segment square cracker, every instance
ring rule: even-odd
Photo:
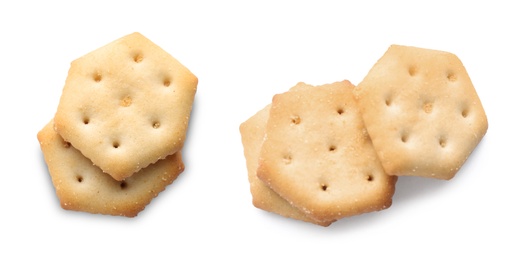
[[[53,129],[53,125],[50,121],[37,135],[50,175],[62,208],[69,210],[80,211],[96,214],[116,215],[130,217],[134,217],[140,212],[162,191],[177,178],[184,169],[180,151],[145,168],[124,181],[117,181],[94,165],[77,150],[61,138]]]
[[[258,160],[261,146],[265,136],[265,130],[271,105],[267,106],[252,116],[240,125],[240,130],[246,163],[250,187],[250,191],[252,195],[252,202],[255,207],[266,211],[275,213],[282,216],[307,222],[316,224],[322,226],[329,226],[333,221],[318,221],[310,217],[298,209],[294,207],[288,202],[271,189],[263,182],[257,178]],[[300,89],[311,85],[299,83],[290,90]]]
[[[353,94],[353,86],[348,80],[331,84],[275,95],[272,102],[266,128],[266,138],[262,144],[257,172],[258,177],[283,198],[310,217],[319,221],[333,221],[346,217],[387,208],[391,205],[397,178],[385,174],[366,131]]]
[[[197,86],[197,78],[176,59],[139,33],[132,33],[89,53],[72,62],[54,119],[56,131],[96,165],[117,180],[123,180],[139,170],[182,149],[186,136],[186,132]]]
[[[453,53],[407,46],[392,45],[371,69],[355,90],[361,109],[364,121],[375,148],[387,174],[430,177],[440,179],[451,179],[457,172],[486,133],[488,124],[484,110],[473,85],[461,61]]]

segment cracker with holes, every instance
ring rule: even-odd
[[[278,214],[286,217],[316,224],[322,226],[329,226],[333,221],[318,221],[306,215],[305,213],[290,205],[288,201],[284,199],[271,189],[257,177],[258,160],[261,146],[266,132],[265,131],[271,104],[267,106],[252,116],[240,125],[240,132],[243,144],[249,183],[252,196],[252,202],[254,206],[260,209]],[[312,86],[302,83],[298,83],[291,91]]]
[[[138,33],[133,33],[97,49],[72,62],[63,90],[54,120],[56,131],[96,165],[117,180],[123,180],[141,169],[182,149],[186,137],[186,133],[197,85],[197,78],[177,60],[151,41]]]
[[[162,191],[177,178],[184,169],[180,151],[145,168],[123,181],[118,181],[102,171],[89,160],[54,131],[52,122],[49,122],[37,135],[54,186],[62,208],[69,210],[88,212],[88,213],[134,217],[140,212]]]
[[[397,177],[385,174],[366,131],[353,94],[353,86],[348,80],[331,84],[275,95],[270,110],[266,128],[266,137],[261,147],[257,176],[284,199],[308,216],[319,221],[333,221],[350,216],[385,209],[391,205]]]
[[[371,69],[355,90],[361,109],[364,121],[375,148],[387,174],[398,175],[422,176],[448,180],[455,176],[457,172],[486,133],[488,124],[484,109],[465,68],[456,55],[447,52],[406,46],[392,45]]]

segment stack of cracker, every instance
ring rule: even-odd
[[[241,124],[240,129],[246,157],[253,202],[256,207],[290,217],[326,226],[341,218],[367,212],[380,210],[390,207],[397,177],[385,174],[363,123],[353,92],[354,87],[349,80],[315,87],[300,83],[287,92],[274,96],[271,104]]]
[[[479,99],[465,69],[459,59],[451,53],[413,47],[392,45],[357,87],[347,80],[319,86],[311,86],[301,82],[286,92],[274,96],[272,102],[240,125],[240,130],[254,207],[287,217],[325,226],[345,217],[386,209],[391,206],[398,176],[410,175],[449,180],[455,175],[485,134],[488,126],[487,119]]]
[[[72,62],[55,116],[37,135],[61,206],[66,209],[93,213],[134,217],[141,211],[185,169],[181,156],[197,86],[197,79],[189,70],[173,57],[140,33],[132,33],[95,50]]]

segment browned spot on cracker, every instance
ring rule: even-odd
[[[424,102],[423,109],[425,113],[431,113],[433,109],[433,103],[431,102],[426,102],[425,104]]]
[[[400,139],[403,143],[406,143],[408,140],[408,134],[404,132],[401,136]]]
[[[134,62],[138,63],[142,62],[144,58],[143,55],[144,54],[138,53],[136,54],[135,54],[133,58]]]
[[[163,84],[166,88],[167,87],[171,85],[171,80],[169,78],[165,78],[163,82]]]
[[[297,115],[293,115],[291,118],[291,122],[292,124],[296,124],[296,125],[300,123],[301,122],[301,118]]]
[[[408,68],[408,72],[410,76],[415,76],[415,75],[417,71],[417,70],[415,66],[411,66]]]
[[[467,108],[463,110],[462,111],[461,113],[462,117],[466,118],[468,115],[469,111]]]
[[[439,144],[441,147],[445,147],[446,145],[446,139],[445,137],[441,137],[440,139],[439,137]]]
[[[121,100],[120,105],[124,107],[127,107],[131,105],[132,101],[131,97],[129,96],[127,96]]]
[[[102,80],[102,76],[100,72],[95,72],[93,75],[93,80],[96,82],[100,82]]]
[[[283,158],[283,162],[286,164],[290,164],[292,161],[292,156],[289,154],[285,155]]]
[[[457,79],[457,75],[455,73],[451,72],[450,71],[447,75],[447,77],[448,81],[453,82],[455,82]]]
[[[389,96],[390,97],[386,97],[384,103],[385,101],[385,105],[387,106],[391,106],[392,102],[392,98]]]

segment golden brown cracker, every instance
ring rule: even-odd
[[[142,169],[131,177],[121,181],[117,181],[94,165],[69,143],[63,140],[61,136],[53,130],[53,124],[51,120],[37,135],[54,187],[62,208],[69,210],[86,212],[95,214],[116,215],[130,217],[134,217],[140,212],[162,191],[177,178],[180,173],[185,170],[180,151],[147,167]]]
[[[197,78],[177,60],[151,41],[139,33],[133,33],[95,50],[72,62],[54,119],[56,131],[96,165],[117,180],[123,180],[141,169],[182,149],[186,137],[186,133],[197,85]]]
[[[274,95],[266,129],[266,137],[262,144],[257,172],[257,176],[283,198],[310,217],[320,221],[333,221],[346,217],[387,208],[391,205],[396,178],[385,174],[366,131],[353,94],[354,85],[347,81],[343,81],[311,88]]]
[[[333,221],[317,221],[296,208],[290,205],[290,203],[281,197],[264,183],[256,177],[260,149],[265,135],[265,130],[271,104],[267,106],[252,116],[240,125],[240,130],[246,163],[253,205],[258,208],[266,211],[275,213],[286,217],[316,224],[322,226],[329,226]],[[302,88],[309,85],[298,83],[292,90]]]
[[[456,55],[447,52],[406,46],[392,45],[371,69],[356,89],[356,93],[366,127],[385,170],[386,174],[420,176],[451,180],[486,133],[488,124],[484,109],[466,70]]]

